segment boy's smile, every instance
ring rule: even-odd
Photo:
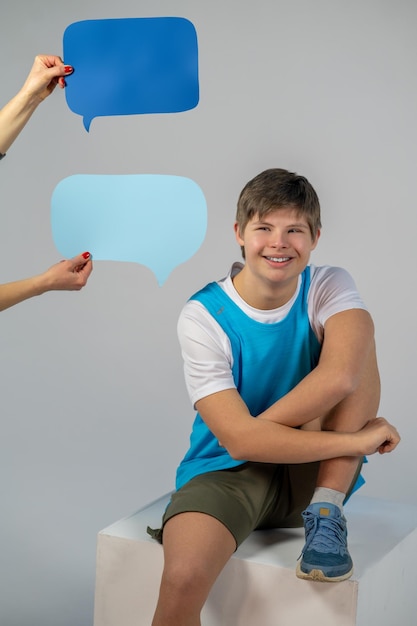
[[[283,305],[292,297],[297,287],[299,276],[305,268],[309,261],[311,251],[316,247],[319,236],[319,231],[313,241],[308,221],[294,208],[281,208],[272,211],[261,218],[257,215],[249,221],[242,234],[237,224],[235,224],[235,231],[237,242],[244,247],[246,264],[243,269],[234,279],[234,285],[241,297],[250,305],[260,309],[267,309],[276,308]]]

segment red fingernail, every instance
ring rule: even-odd
[[[88,259],[90,257],[90,253],[88,252],[84,252],[82,255],[84,259]]]
[[[69,65],[65,65],[64,67],[65,71],[66,74],[74,72],[73,71],[73,67]]]

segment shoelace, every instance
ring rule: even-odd
[[[342,554],[346,552],[346,532],[342,519],[338,520],[333,518],[322,517],[309,512],[304,513],[306,536],[306,543],[301,553],[300,558],[310,547],[313,543],[313,549],[316,545],[320,552],[329,553]]]

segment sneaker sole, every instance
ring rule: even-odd
[[[301,579],[314,581],[321,582],[340,582],[346,580],[352,576],[353,572],[353,568],[347,573],[337,577],[327,577],[322,571],[318,569],[314,569],[307,573],[301,570],[301,564],[298,562],[296,570],[296,576]]]

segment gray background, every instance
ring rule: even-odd
[[[237,195],[247,180],[266,167],[285,167],[306,175],[316,187],[322,202],[324,229],[312,262],[341,265],[350,270],[375,319],[383,393],[380,413],[396,423],[403,437],[401,447],[391,456],[372,458],[366,469],[366,495],[417,503],[415,484],[415,443],[417,436],[414,396],[416,337],[414,308],[416,220],[415,191],[416,170],[417,50],[415,0],[311,0],[243,2],[236,0],[185,1],[75,0],[65,3],[48,0],[3,2],[0,23],[2,105],[20,88],[37,52],[62,54],[62,33],[70,23],[86,19],[180,15],[193,21],[199,37],[201,102],[197,108],[184,114],[95,118],[87,135],[80,117],[69,111],[63,93],[57,91],[40,107],[1,165],[1,283],[39,272],[59,259],[51,237],[49,214],[50,195],[60,179],[73,174],[172,174],[190,177],[201,187],[207,199],[209,214],[207,237],[193,259],[175,269],[161,289],[150,269],[136,264],[97,262],[88,287],[80,293],[51,293],[1,313],[0,567],[0,623],[5,626],[92,626],[96,532],[173,488],[175,468],[186,447],[193,414],[184,387],[176,331],[177,315],[188,296],[208,281],[222,276],[240,255],[232,230]],[[158,247],[158,218],[153,238]]]

